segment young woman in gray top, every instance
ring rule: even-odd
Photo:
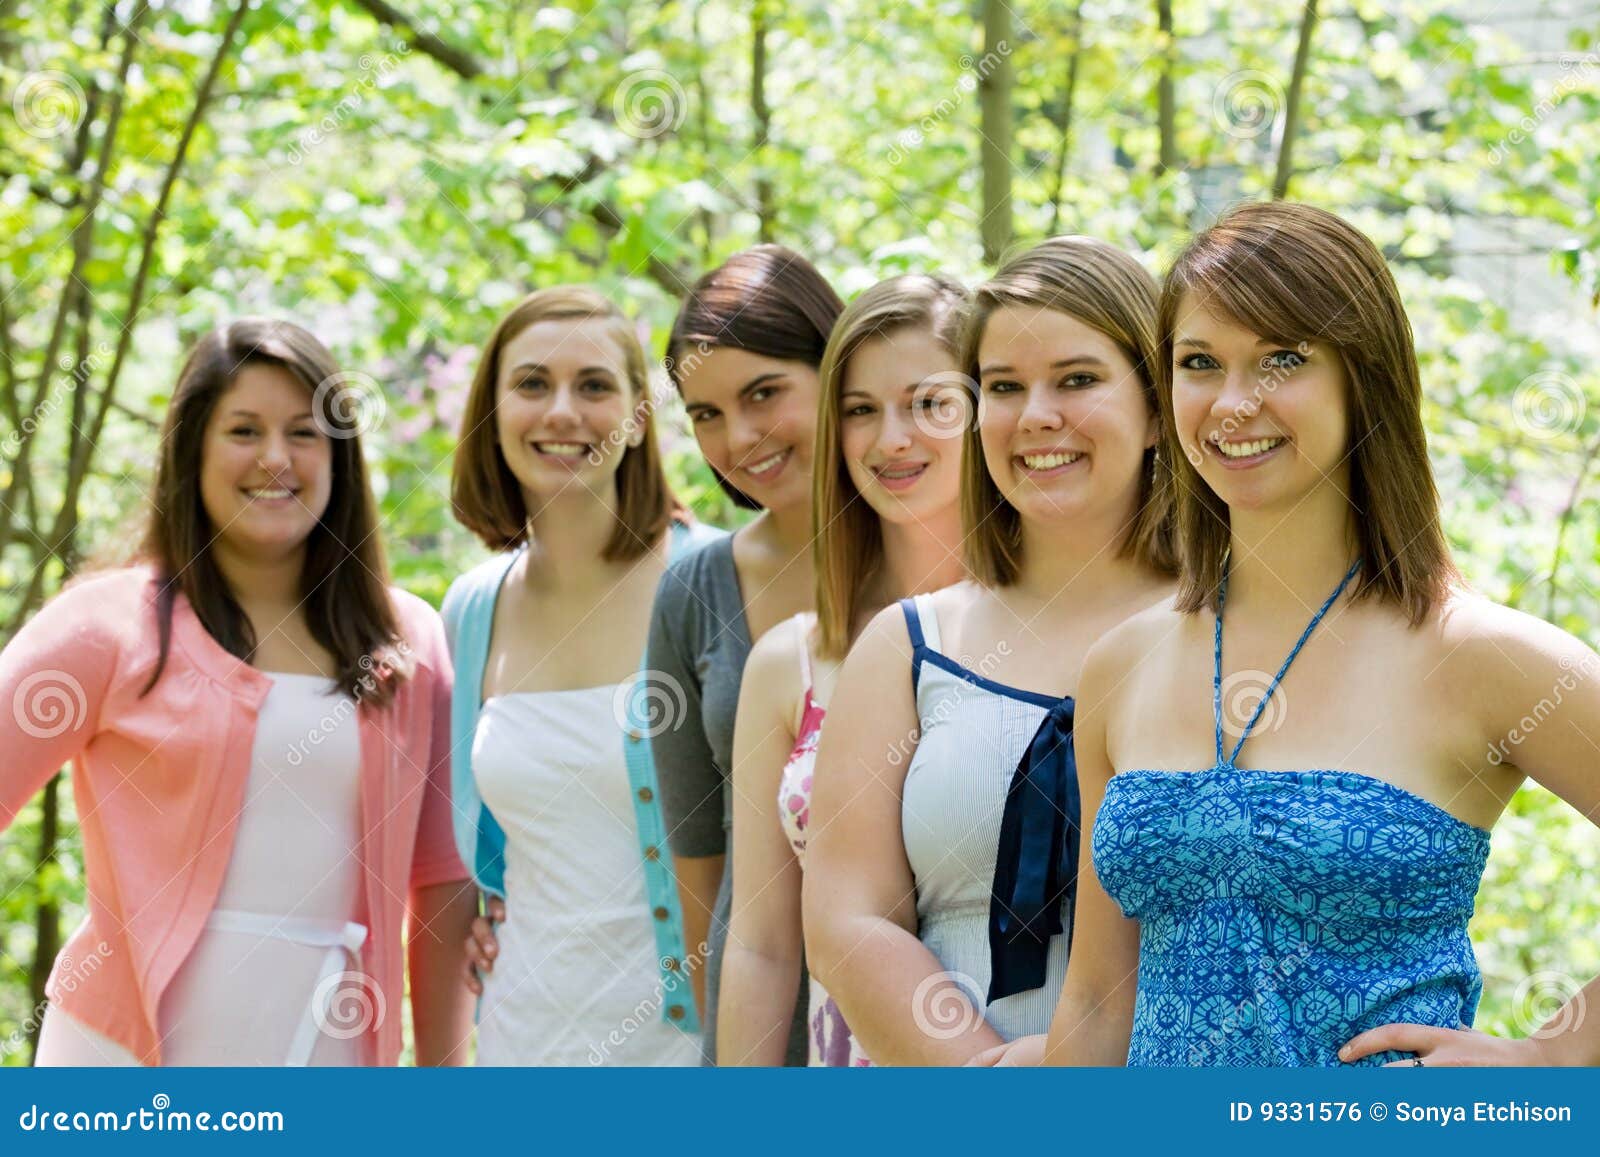
[[[688,965],[703,1012],[705,1057],[715,1064],[717,989],[731,896],[728,845],[734,719],[745,662],[754,639],[813,604],[814,579],[811,561],[812,467],[821,357],[842,303],[823,277],[801,256],[780,246],[764,245],[741,252],[702,278],[686,298],[670,335],[665,364],[682,397],[700,448],[718,480],[740,506],[762,512],[733,535],[669,567],[657,592],[649,633],[646,680],[653,714],[648,727],[683,904]],[[804,984],[785,1055],[788,1064],[807,1063]]]

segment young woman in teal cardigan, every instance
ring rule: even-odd
[[[454,469],[452,498],[456,517],[498,553],[451,585],[443,610],[458,680],[452,702],[452,788],[455,836],[461,857],[488,897],[493,933],[480,921],[466,983],[479,995],[479,1065],[693,1065],[700,1057],[682,925],[648,741],[657,713],[643,695],[639,678],[653,592],[668,562],[722,534],[690,523],[668,487],[652,427],[645,361],[630,322],[602,296],[584,287],[561,287],[535,292],[512,309],[490,337],[469,396]]]

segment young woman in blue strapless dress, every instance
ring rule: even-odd
[[[1161,391],[1167,440],[1177,471],[1184,570],[1176,602],[1135,617],[1097,643],[1082,669],[1075,740],[1086,830],[1070,968],[1044,1050],[1048,1061],[1083,1065],[1600,1064],[1600,1018],[1581,1014],[1600,994],[1594,980],[1527,1039],[1499,1039],[1470,1029],[1483,985],[1467,933],[1496,817],[1528,775],[1590,817],[1600,815],[1600,656],[1564,631],[1466,592],[1444,542],[1421,418],[1421,388],[1409,325],[1380,252],[1350,225],[1318,209],[1278,203],[1245,205],[1195,239],[1163,287]],[[1522,717],[1556,701],[1531,730]],[[1029,1060],[1031,1041],[1006,1058]]]

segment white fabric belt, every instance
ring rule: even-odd
[[[211,930],[252,934],[309,947],[327,949],[305,1015],[297,1028],[284,1063],[288,1066],[307,1067],[339,986],[335,981],[346,969],[347,961],[359,969],[359,954],[368,934],[368,928],[360,923],[300,917],[276,916],[236,910],[213,910],[205,925]]]

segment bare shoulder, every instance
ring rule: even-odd
[[[1181,613],[1174,607],[1175,597],[1169,594],[1124,620],[1104,633],[1085,657],[1082,685],[1090,689],[1121,684],[1129,672],[1147,662],[1159,662],[1163,656],[1180,645],[1195,628],[1197,615]]]
[[[1491,703],[1529,691],[1548,691],[1551,683],[1567,677],[1581,679],[1600,675],[1600,655],[1577,637],[1531,614],[1511,608],[1469,591],[1453,592],[1422,627],[1429,644],[1438,649],[1438,663],[1451,687],[1474,688]]]
[[[741,681],[741,695],[779,705],[797,698],[800,692],[802,648],[806,646],[810,615],[796,615],[777,624],[761,636],[751,648]]]

